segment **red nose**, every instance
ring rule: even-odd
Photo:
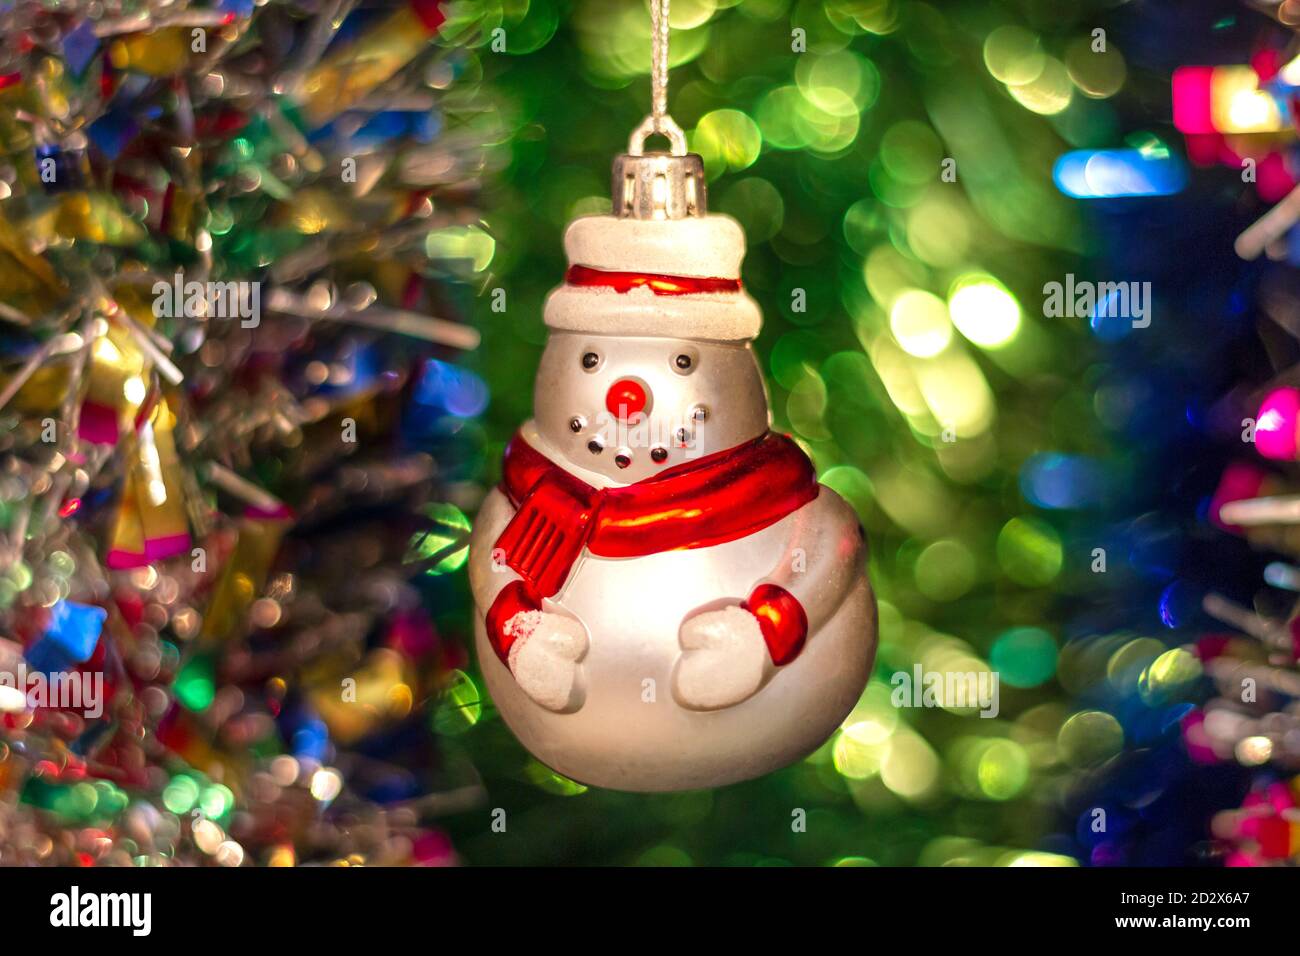
[[[611,414],[621,419],[627,419],[644,411],[648,404],[648,395],[645,386],[633,379],[621,379],[613,384],[607,392],[606,407]]]

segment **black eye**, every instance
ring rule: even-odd
[[[675,359],[674,362],[677,369],[683,371],[688,371],[692,368],[693,362],[691,356],[684,354],[678,354]]]
[[[586,352],[582,357],[582,364],[584,369],[591,370],[595,368],[599,363],[599,357],[597,353],[593,352]]]

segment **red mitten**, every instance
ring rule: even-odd
[[[518,612],[541,611],[541,600],[532,593],[522,581],[515,580],[501,590],[488,611],[485,622],[488,639],[503,664],[509,665],[509,651],[518,634],[507,633],[506,625]]]
[[[807,636],[807,616],[799,601],[789,592],[778,585],[766,583],[756,587],[741,606],[757,618],[774,665],[780,666],[794,660],[801,651]]]

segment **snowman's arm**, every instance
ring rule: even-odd
[[[508,665],[509,651],[519,633],[505,626],[516,613],[541,610],[541,599],[530,592],[518,574],[493,555],[495,543],[517,511],[500,489],[494,488],[485,498],[476,521],[471,539],[469,569],[470,586],[476,606],[485,610],[485,625],[488,639],[501,661]]]
[[[866,542],[855,513],[837,494],[823,486],[818,497],[795,513],[786,548],[772,571],[753,588],[743,606],[758,618],[774,665],[789,663],[798,655],[809,635],[814,634],[834,615],[863,571],[866,555]]]

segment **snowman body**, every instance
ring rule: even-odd
[[[469,559],[479,661],[492,701],[524,747],[557,772],[586,784],[631,791],[671,791],[721,785],[758,776],[805,756],[825,741],[855,705],[868,679],[876,645],[876,606],[866,574],[867,544],[852,508],[817,481],[808,457],[788,438],[771,434],[767,391],[749,344],[762,323],[757,305],[739,285],[744,236],[735,221],[687,204],[688,218],[596,216],[575,220],[564,237],[571,269],[545,305],[551,332],[537,376],[533,414],[507,450],[502,486],[489,493],[476,520]],[[702,176],[688,197],[703,198]]]
[[[817,498],[776,523],[746,538],[709,547],[612,560],[585,554],[552,604],[583,622],[591,644],[583,661],[586,699],[571,713],[554,713],[530,699],[489,646],[481,614],[476,627],[477,650],[490,696],[514,734],[538,759],[565,776],[590,785],[641,792],[670,791],[722,785],[759,776],[805,756],[825,741],[854,706],[869,676],[875,644],[875,603],[865,573],[859,573],[797,658],[779,669],[761,690],[737,705],[707,712],[686,708],[673,695],[673,670],[683,653],[678,639],[681,622],[699,610],[745,594],[806,538],[815,547],[834,547],[851,558],[865,556],[855,515],[833,491],[822,488]],[[471,576],[488,582],[494,574],[490,548],[515,512],[503,492],[494,489],[480,513],[471,554]]]

